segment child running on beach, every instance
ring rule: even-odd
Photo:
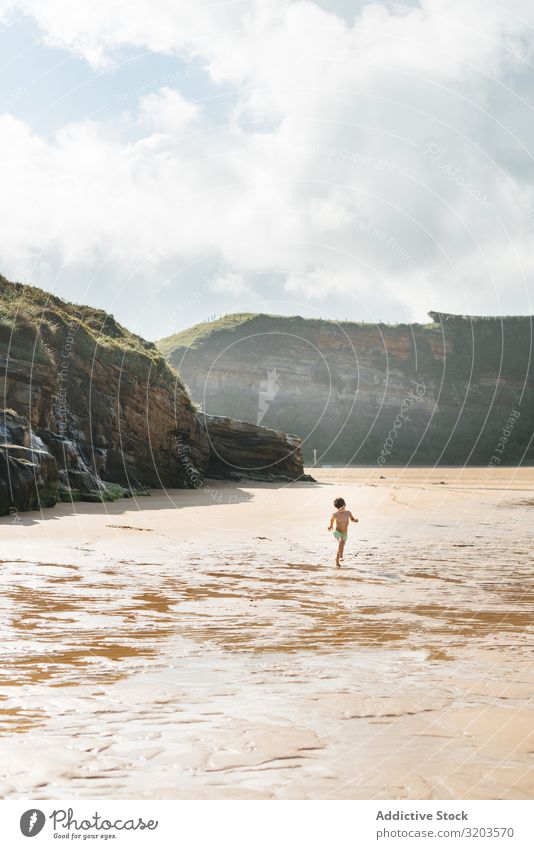
[[[349,521],[358,522],[351,512],[346,509],[346,504],[343,498],[339,497],[334,500],[334,505],[336,508],[336,512],[332,514],[328,529],[330,532],[333,528],[334,522],[336,527],[332,534],[339,542],[336,558],[336,566],[340,568],[340,563],[343,559],[344,548],[348,537],[348,529]]]

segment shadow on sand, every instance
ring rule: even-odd
[[[273,490],[284,489],[289,486],[293,488],[307,488],[314,484],[303,482],[286,483],[246,481],[247,490],[240,488],[237,483],[207,479],[203,487],[196,489],[163,489],[151,490],[150,495],[119,499],[113,502],[99,502],[87,501],[59,502],[54,506],[0,517],[0,527],[11,526],[27,527],[47,521],[86,515],[105,514],[110,517],[119,516],[125,513],[132,513],[136,510],[143,513],[153,510],[187,507],[240,504],[250,502],[254,499],[250,491],[254,489]]]

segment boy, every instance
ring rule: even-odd
[[[346,509],[346,505],[343,498],[336,498],[333,503],[337,510],[331,517],[328,530],[331,531],[335,522],[336,528],[333,533],[334,537],[339,540],[339,543],[336,558],[336,567],[340,567],[340,563],[343,559],[344,548],[348,535],[348,529],[349,521],[358,522],[351,512]]]

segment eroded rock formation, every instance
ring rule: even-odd
[[[261,422],[264,426],[301,435],[305,460],[312,462],[315,448],[319,461],[331,463],[405,464],[511,464],[534,461],[532,442],[534,415],[533,326],[532,317],[476,318],[432,313],[429,325],[390,325],[358,324],[252,314],[225,317],[217,322],[200,325],[161,341],[158,346],[179,370],[193,398],[208,413]]]
[[[199,414],[199,419],[208,438],[210,449],[207,477],[236,480],[244,478],[269,481],[285,480],[289,481],[300,480],[310,481],[314,479],[303,474],[303,464],[300,438],[271,429],[257,426],[250,423],[224,417]]]
[[[54,456],[47,451],[41,440],[32,433],[27,421],[10,410],[2,410],[0,414],[0,498],[0,515],[21,510],[29,510],[54,505],[59,497],[59,482],[57,465]]]
[[[195,487],[201,485],[209,465],[210,451],[208,435],[176,371],[172,369],[154,345],[131,333],[102,311],[69,303],[33,287],[10,283],[0,276],[0,388],[1,392],[0,433],[0,515],[12,509],[30,509],[55,503],[57,499],[105,500],[153,487]],[[276,468],[283,480],[293,475],[295,463],[291,444],[289,459]],[[264,446],[259,436],[255,443],[259,464]],[[266,442],[267,458],[271,457],[271,445]]]

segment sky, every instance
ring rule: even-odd
[[[31,283],[72,301],[104,308],[134,331],[154,340],[219,314],[248,311],[367,321],[426,321],[429,310],[467,314],[533,314],[534,232],[534,5],[530,0],[424,0],[402,3],[312,0],[194,0],[0,0],[0,272],[10,279]]]

